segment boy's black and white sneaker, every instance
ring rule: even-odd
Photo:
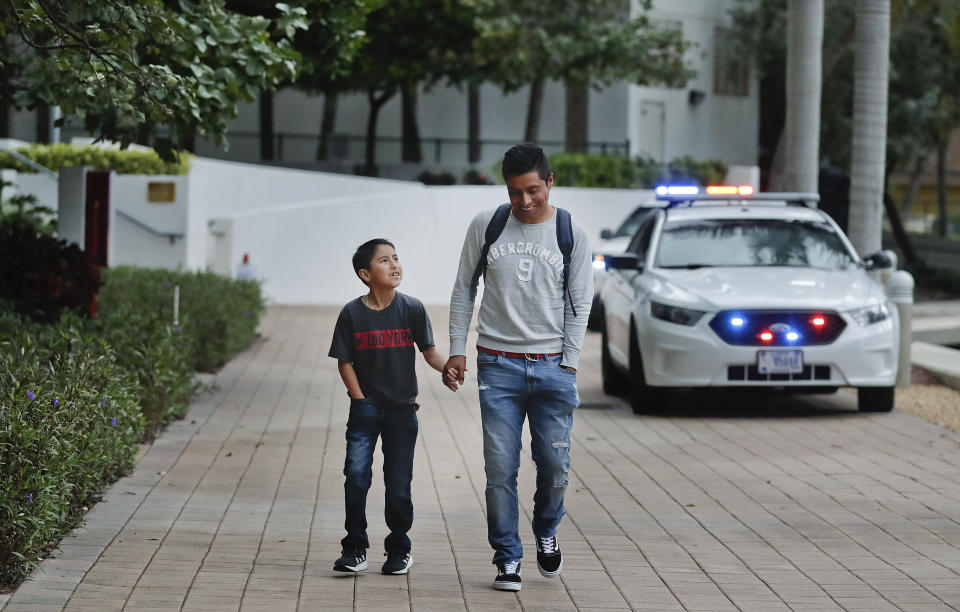
[[[556,535],[543,538],[536,538],[537,552],[537,564],[539,572],[546,577],[554,577],[559,574],[563,566],[562,559],[562,555]]]
[[[343,572],[351,572],[355,573],[367,569],[367,565],[366,554],[364,549],[349,550],[345,549],[342,553],[341,557],[336,560],[334,567],[334,571]]]
[[[520,561],[509,561],[497,564],[498,572],[493,584],[493,587],[498,590],[513,591],[521,591]]]
[[[412,557],[409,552],[405,553],[400,553],[395,552],[391,553],[384,553],[387,558],[381,569],[383,574],[399,575],[406,574],[412,565]]]

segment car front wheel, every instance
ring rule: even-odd
[[[629,366],[629,376],[631,389],[630,396],[631,407],[634,414],[641,414],[659,411],[663,403],[664,389],[647,385],[645,379],[642,360],[636,335],[635,327],[631,326]]]
[[[605,394],[612,395],[617,395],[625,392],[628,388],[629,381],[623,373],[615,366],[609,351],[607,327],[604,325],[602,329],[601,364],[601,371],[602,387]]]
[[[858,390],[858,409],[862,412],[887,412],[891,411],[894,405],[894,387],[860,387]]]

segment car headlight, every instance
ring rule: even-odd
[[[875,304],[849,311],[848,314],[862,327],[870,325],[887,319],[890,315],[889,310],[885,302]]]
[[[654,301],[650,301],[651,315],[656,318],[673,323],[682,325],[691,326],[695,325],[706,312],[663,304]]]
[[[601,269],[601,270],[606,268],[605,259],[604,255],[598,253],[593,255],[592,265],[594,269]]]

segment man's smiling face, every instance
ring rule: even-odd
[[[548,220],[552,214],[552,208],[548,202],[550,189],[553,183],[553,173],[545,180],[541,178],[536,169],[521,175],[511,176],[506,182],[513,214],[520,221],[526,223],[538,223]]]

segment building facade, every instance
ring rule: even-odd
[[[731,34],[729,10],[740,4],[737,0],[655,0],[648,15],[657,27],[677,29],[692,44],[685,59],[697,74],[682,88],[674,89],[618,83],[602,91],[590,91],[588,119],[590,151],[648,156],[661,163],[685,155],[701,158],[718,158],[730,165],[755,165],[757,156],[758,124],[758,86],[749,61],[736,53]],[[480,88],[480,160],[470,164],[467,151],[468,117],[467,91],[444,85],[420,91],[417,113],[424,161],[418,165],[401,163],[401,102],[398,94],[382,108],[379,119],[376,162],[384,177],[411,178],[423,170],[459,173],[471,168],[488,174],[508,145],[523,139],[529,88],[508,94],[489,84]],[[286,89],[273,96],[274,158],[264,160],[261,153],[259,103],[243,105],[228,134],[229,149],[225,151],[208,142],[198,141],[195,152],[203,156],[243,162],[265,162],[288,166],[349,172],[362,161],[369,108],[365,94],[341,95],[327,162],[316,162],[324,98]],[[565,133],[565,94],[563,82],[547,81],[538,140],[551,153],[562,151]],[[11,137],[33,141],[36,128],[32,114],[20,113],[12,123]],[[61,140],[86,135],[76,126],[59,131]],[[634,15],[640,10],[638,0],[631,0]]]

